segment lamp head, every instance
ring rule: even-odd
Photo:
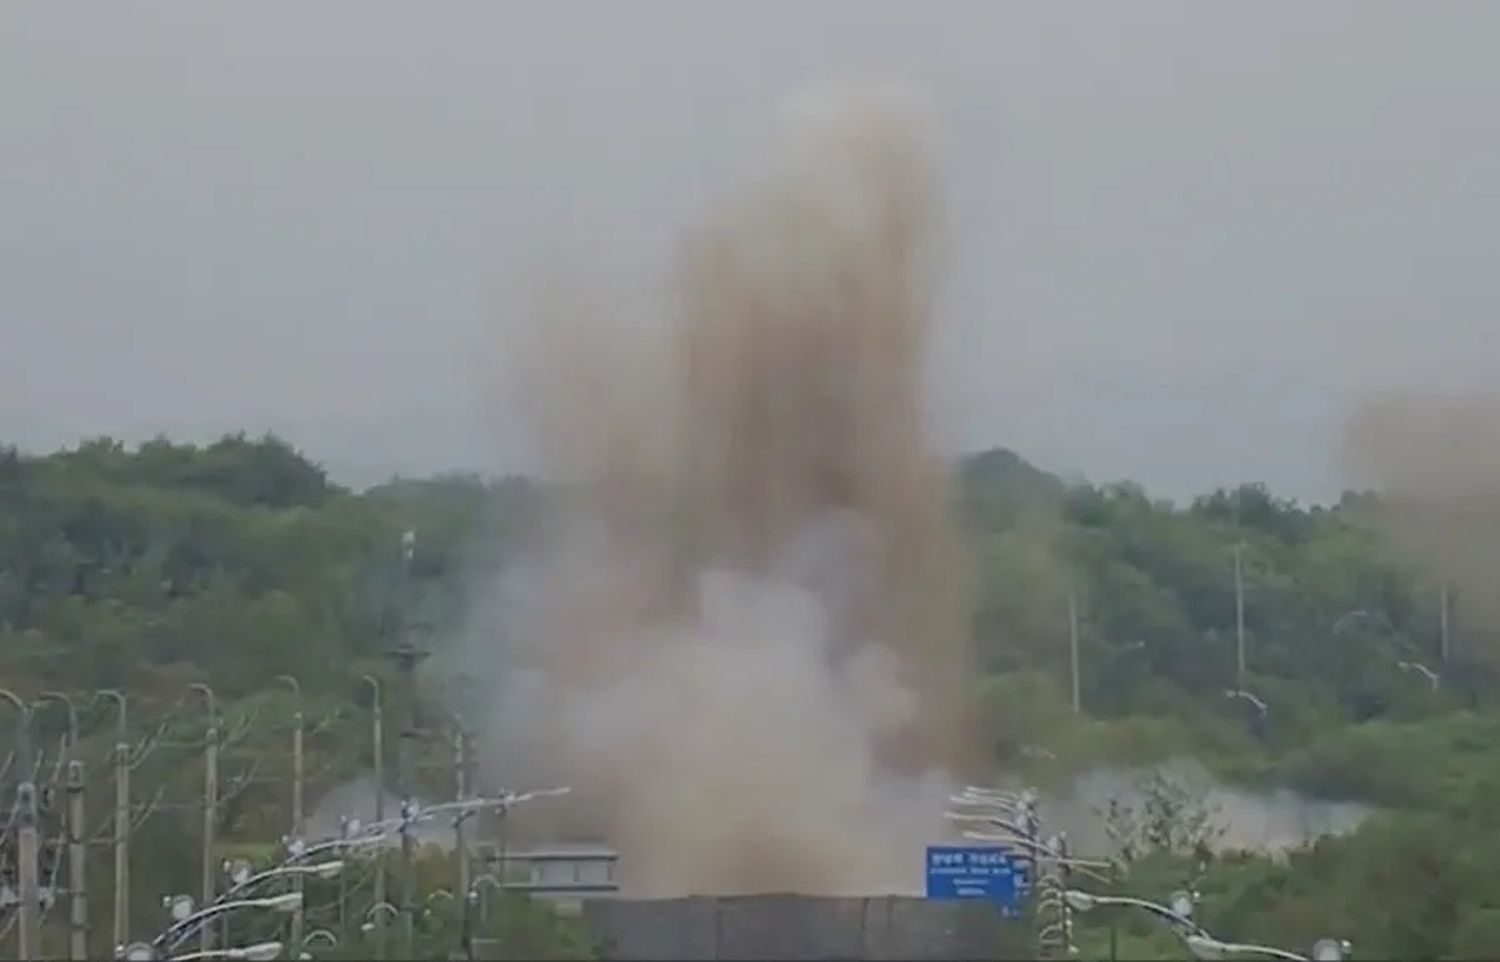
[[[248,861],[241,859],[225,860],[222,868],[234,886],[244,885],[250,878],[252,873],[252,867]]]
[[[161,904],[168,909],[170,916],[174,922],[182,922],[191,916],[195,909],[195,903],[191,896],[184,895],[164,896]]]
[[[229,950],[229,957],[247,962],[272,962],[280,957],[283,949],[282,943],[275,941],[269,941]]]
[[[289,892],[259,900],[262,907],[276,911],[285,912],[294,912],[303,905],[303,894],[299,892]]]
[[[344,864],[342,860],[331,860],[314,866],[314,874],[321,879],[331,879],[337,877],[342,871]]]
[[[1076,912],[1087,913],[1098,905],[1098,898],[1090,893],[1072,889],[1068,889],[1063,892],[1064,899],[1070,909]]]
[[[1195,934],[1187,936],[1185,940],[1188,947],[1195,957],[1206,962],[1216,962],[1227,957],[1228,951],[1226,946],[1215,939]]]

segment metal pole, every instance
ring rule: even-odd
[[[17,871],[19,891],[17,953],[21,959],[30,960],[40,955],[40,901],[39,896],[36,791],[33,779],[31,745],[31,709],[17,696],[8,690],[0,689],[0,697],[12,704],[19,714],[18,748],[16,755],[20,776],[16,792],[16,803],[18,811],[18,863]]]
[[[1444,665],[1448,662],[1450,651],[1449,587],[1447,582],[1443,581],[1440,585],[1440,660]]]
[[[471,962],[475,959],[474,915],[476,904],[479,898],[479,893],[472,888],[464,893],[463,897],[464,901],[461,920],[461,942],[463,958]]]
[[[87,907],[86,870],[82,837],[84,817],[83,803],[84,775],[82,764],[74,759],[78,736],[77,712],[70,697],[59,691],[44,691],[37,696],[37,702],[54,701],[63,705],[67,715],[67,729],[63,757],[66,764],[65,794],[67,802],[63,815],[63,827],[68,846],[69,958],[73,960],[87,959]]]
[[[1076,596],[1070,592],[1068,600],[1069,637],[1070,651],[1071,697],[1072,709],[1075,715],[1081,713],[1081,704],[1078,619]]]
[[[1244,599],[1242,561],[1242,544],[1235,544],[1233,551],[1236,609],[1236,689],[1244,690],[1245,685],[1245,644]]]
[[[365,674],[362,678],[372,689],[372,747],[375,784],[374,819],[377,824],[384,820],[384,812],[383,709],[380,681],[371,675]],[[374,883],[374,903],[378,905],[386,902],[385,856],[381,853],[376,856]],[[376,912],[374,921],[375,931],[375,955],[378,960],[385,959],[385,921],[383,912]]]
[[[28,773],[18,789],[17,802],[20,810],[18,833],[18,854],[20,861],[18,873],[20,905],[19,918],[18,953],[23,960],[33,960],[41,957],[40,932],[40,900],[38,870],[38,836],[35,786]]]
[[[292,838],[300,842],[304,840],[305,829],[304,810],[304,720],[300,684],[293,676],[281,676],[278,680],[286,683],[293,693],[296,703],[293,717],[292,768]],[[295,951],[301,949],[304,915],[300,900],[292,913],[290,943]],[[302,873],[293,873],[293,891],[301,895],[305,888]]]
[[[455,819],[455,848],[457,856],[457,892],[464,893],[468,892],[470,871],[468,856],[466,823],[468,814],[461,811]],[[455,801],[463,802],[469,795],[468,777],[468,766],[465,733],[459,729],[454,738],[456,781]]]
[[[86,850],[83,836],[85,817],[85,774],[83,762],[74,758],[68,762],[66,789],[68,800],[67,826],[69,857],[70,960],[88,960],[88,923],[86,865]]]
[[[412,834],[413,816],[413,802],[404,796],[401,805],[402,809],[401,836],[402,874],[401,894],[402,936],[403,959],[414,958],[414,839]]]
[[[130,791],[129,787],[130,751],[127,739],[127,710],[125,696],[114,689],[97,692],[97,697],[115,700],[118,710],[114,757],[115,801],[112,845],[114,862],[113,918],[112,947],[128,945],[129,885],[128,879],[130,816]]]
[[[412,958],[414,954],[415,914],[415,842],[412,829],[415,812],[415,788],[410,756],[415,750],[421,727],[414,681],[416,662],[426,655],[408,637],[409,596],[412,586],[412,568],[416,539],[416,532],[408,529],[402,537],[401,592],[401,621],[398,627],[400,643],[389,653],[396,661],[400,672],[403,697],[406,703],[407,718],[398,747],[396,782],[402,801],[401,843],[402,877],[400,908],[403,921],[403,958]]]
[[[204,696],[208,712],[204,764],[204,793],[202,809],[202,826],[201,905],[208,906],[214,903],[216,890],[214,852],[218,794],[217,774],[218,752],[218,724],[216,698],[210,686],[196,683],[188,687]],[[207,952],[212,950],[213,926],[206,924],[200,927],[200,951]]]

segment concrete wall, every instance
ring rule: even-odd
[[[1001,919],[991,907],[976,903],[936,902],[906,897],[820,898],[786,895],[639,900],[592,900],[584,905],[584,916],[599,941],[602,960],[775,960],[994,959],[1027,958],[1035,954],[1028,924]]]

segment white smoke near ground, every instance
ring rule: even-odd
[[[609,841],[619,849],[622,890],[644,896],[782,891],[824,895],[912,892],[921,884],[922,846],[946,835],[942,803],[963,748],[961,700],[966,574],[949,512],[942,467],[922,436],[922,374],[936,208],[924,137],[910,97],[881,91],[811,97],[795,103],[767,170],[686,238],[680,272],[657,318],[611,317],[609,297],[587,296],[583,277],[556,283],[511,380],[541,439],[551,476],[566,480],[537,557],[512,568],[474,617],[463,667],[492,691],[483,741],[485,777],[508,784],[568,784],[574,795],[516,815],[517,827]]]
[[[1193,810],[1183,821],[1190,824],[1201,814],[1206,844],[1216,852],[1248,851],[1277,856],[1304,847],[1323,837],[1351,833],[1376,810],[1359,802],[1316,799],[1284,787],[1262,792],[1224,784],[1193,758],[1174,758],[1146,767],[1096,767],[1080,772],[1059,789],[1042,792],[1040,808],[1045,831],[1065,831],[1076,852],[1097,856],[1118,852],[1118,841],[1103,810],[1110,801],[1138,812],[1150,802],[1147,785],[1160,778],[1177,787]]]

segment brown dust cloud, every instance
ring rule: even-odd
[[[1400,554],[1450,588],[1453,629],[1453,656],[1461,661],[1483,660],[1500,669],[1500,392],[1455,394],[1435,391],[1382,391],[1363,398],[1346,422],[1341,453],[1346,474],[1353,483],[1379,492],[1379,503],[1372,518]]]
[[[548,476],[564,482],[536,557],[510,567],[477,621],[467,667],[493,695],[484,734],[486,777],[507,785],[566,784],[574,794],[512,816],[536,836],[595,839],[619,848],[622,891],[637,896],[778,892],[845,894],[912,891],[921,882],[922,846],[944,836],[943,799],[966,754],[961,702],[968,576],[949,505],[944,468],[923,431],[924,354],[942,221],[922,111],[901,91],[870,89],[818,94],[793,103],[755,172],[681,237],[666,296],[644,308],[590,292],[586,277],[565,277],[545,299],[509,377],[543,448]]]

